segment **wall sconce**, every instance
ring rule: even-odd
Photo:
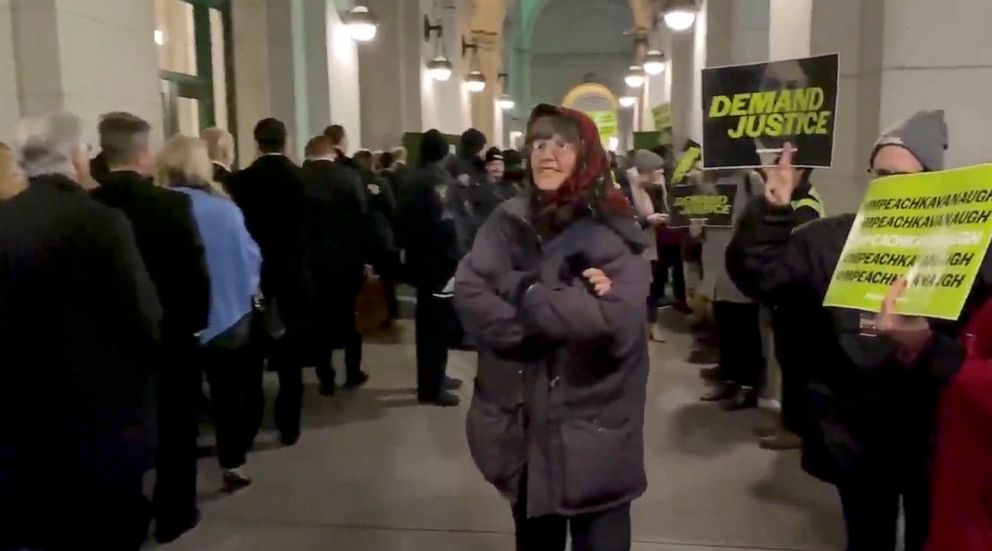
[[[695,23],[697,9],[695,0],[668,0],[662,13],[666,26],[672,30],[677,32],[684,31],[690,28]]]
[[[485,75],[480,71],[474,70],[469,72],[465,79],[465,85],[468,90],[473,93],[478,93],[484,91],[487,83]]]
[[[444,53],[443,32],[443,25],[440,21],[436,26],[431,24],[429,16],[425,15],[423,23],[424,25],[424,38],[425,42],[429,42],[433,33],[437,32],[437,41],[435,44],[435,57],[427,63],[427,71],[429,76],[435,81],[442,82],[449,80],[453,71],[453,66],[451,62]]]
[[[479,46],[476,42],[468,42],[463,35],[461,39],[462,56],[465,57],[468,51],[472,51],[473,54],[477,55]]]
[[[378,20],[369,10],[365,5],[356,5],[343,16],[342,20],[346,27],[352,39],[359,42],[367,42],[373,40],[377,34],[378,24]]]
[[[658,75],[664,72],[666,66],[665,64],[666,60],[664,54],[657,50],[650,50],[644,55],[643,65],[644,71],[649,75]]]
[[[629,68],[627,75],[625,77],[625,83],[632,88],[639,88],[643,86],[645,82],[645,76],[643,68],[637,65],[634,65]]]

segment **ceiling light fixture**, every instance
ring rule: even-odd
[[[512,97],[508,94],[504,94],[497,100],[497,104],[500,109],[504,111],[509,111],[515,108],[515,102]]]
[[[621,107],[626,108],[631,108],[636,105],[637,101],[636,97],[632,96],[623,96],[619,98],[619,103]]]

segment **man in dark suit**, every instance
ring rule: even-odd
[[[368,381],[368,375],[361,370],[362,352],[362,337],[356,328],[355,303],[364,281],[364,267],[368,259],[368,205],[358,173],[337,161],[336,149],[329,138],[319,135],[306,145],[307,160],[303,168],[303,182],[308,201],[307,224],[307,245],[311,284],[314,299],[313,310],[314,323],[311,343],[322,395],[334,394],[335,382],[332,355],[335,348],[345,348],[346,387],[357,387]]]
[[[69,114],[21,122],[16,148],[31,185],[0,205],[0,354],[0,549],[107,549],[137,551],[147,534],[150,508],[142,492],[142,477],[148,466],[144,411],[162,314],[156,292],[140,256],[126,216],[91,199],[77,184],[89,179],[89,163],[82,145],[79,120]]]
[[[307,282],[305,272],[305,200],[300,169],[285,155],[287,136],[286,127],[280,120],[269,118],[259,122],[253,131],[260,156],[250,166],[234,175],[230,184],[231,197],[242,210],[248,230],[261,249],[263,260],[261,278],[261,289],[268,302],[274,305],[286,329],[284,337],[263,347],[270,368],[279,374],[280,388],[275,407],[275,421],[284,445],[293,445],[299,440],[303,392],[302,371],[307,321]]]
[[[191,204],[188,196],[155,186],[148,176],[152,162],[149,147],[150,124],[129,113],[112,113],[104,116],[99,125],[100,142],[109,170],[92,194],[93,198],[106,205],[120,210],[130,220],[140,252],[154,283],[163,308],[161,369],[158,384],[158,452],[154,501],[156,520],[156,538],[161,542],[172,541],[197,524],[199,516],[196,506],[196,477],[198,404],[201,376],[195,364],[196,334],[207,326],[210,296],[210,283],[205,261],[203,244],[193,217]]]

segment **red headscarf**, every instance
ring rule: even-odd
[[[528,136],[535,121],[543,117],[565,117],[576,123],[579,132],[580,146],[575,170],[549,200],[548,206],[561,206],[583,202],[607,214],[624,215],[631,213],[630,203],[614,182],[608,158],[602,146],[598,128],[588,116],[580,111],[542,103],[533,109],[528,122]]]

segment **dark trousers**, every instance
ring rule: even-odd
[[[762,381],[765,365],[760,326],[759,305],[755,303],[736,303],[724,301],[715,301],[713,305],[715,321],[717,326],[720,356],[720,372],[722,381],[744,386],[757,387]]]
[[[361,371],[363,339],[356,326],[356,300],[360,291],[360,282],[357,287],[353,281],[330,286],[325,293],[318,294],[314,316],[313,341],[314,359],[317,375],[322,385],[333,386],[335,378],[333,363],[333,350],[344,348],[346,373],[348,381],[356,379]]]
[[[526,510],[526,480],[522,484],[521,495],[513,509],[513,513],[516,532],[516,551],[565,551],[567,533],[571,533],[572,543],[572,551],[629,551],[631,547],[631,528],[630,505],[625,504],[606,511],[572,517],[565,517],[556,515],[528,518]]]
[[[809,374],[802,356],[801,340],[795,338],[796,328],[788,326],[790,322],[795,324],[798,320],[786,317],[778,316],[773,319],[774,327],[775,353],[782,372],[781,416],[783,428],[797,435],[804,436],[808,434],[814,422],[810,409],[809,392]]]
[[[669,281],[669,271],[671,271],[671,280],[674,299],[679,302],[686,302],[686,288],[681,243],[667,243],[658,245],[659,262],[655,265],[654,276],[654,282],[652,286],[652,293],[659,301],[665,297],[665,289]]]
[[[651,324],[657,323],[658,319],[658,310],[661,298],[665,295],[664,285],[660,279],[659,261],[652,261],[651,264],[652,271],[654,275],[649,294],[647,298],[647,321]]]
[[[399,278],[400,265],[399,258],[399,254],[394,252],[383,253],[382,257],[375,265],[375,271],[379,276],[385,292],[385,296],[389,320],[394,320],[398,318],[399,312],[399,306],[397,292],[397,285]]]
[[[210,386],[212,412],[219,463],[222,469],[235,469],[245,464],[247,453],[252,445],[260,423],[264,403],[261,366],[255,361],[253,351],[248,346],[237,349],[204,348],[199,354]]]
[[[417,305],[415,319],[418,398],[428,400],[435,399],[442,391],[448,357],[448,346],[450,342],[453,311],[453,298],[439,298],[430,291],[417,289]]]
[[[302,414],[303,384],[302,370],[303,366],[299,331],[288,327],[285,336],[279,341],[268,344],[266,353],[269,369],[277,372],[279,381],[279,391],[275,402],[274,415],[275,424],[284,439],[291,438],[299,435]]]
[[[198,401],[201,391],[202,376],[195,361],[196,342],[191,339],[187,342],[169,341],[163,347],[163,362],[159,381],[158,404],[156,479],[153,502],[158,527],[184,526],[196,516],[197,440],[199,416]]]
[[[905,551],[921,551],[927,539],[929,516],[929,496],[926,476],[921,476],[917,481],[900,488],[899,485],[864,479],[845,481],[838,485],[843,511],[848,541],[846,551],[894,551],[896,547],[900,496],[903,501],[905,516]]]

